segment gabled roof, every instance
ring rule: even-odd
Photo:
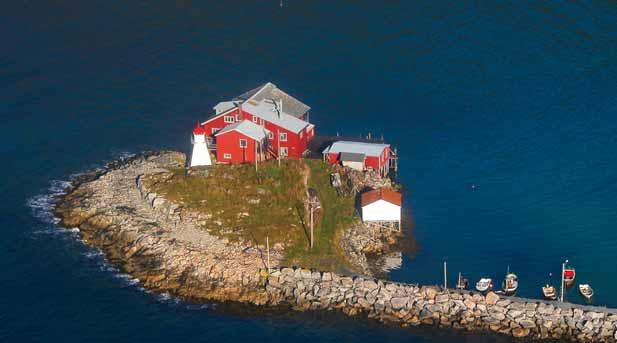
[[[361,153],[353,153],[344,152],[340,153],[340,159],[341,161],[354,162],[364,162],[365,160],[366,155]]]
[[[218,136],[232,131],[236,131],[245,135],[255,140],[261,141],[266,138],[268,131],[264,128],[248,120],[243,121],[233,124],[229,125],[224,128],[216,133],[215,136]]]
[[[236,107],[237,105],[235,101],[222,101],[224,102],[220,102],[212,108],[214,109],[216,114],[219,114],[227,111],[231,109]]]
[[[355,153],[364,154],[367,156],[377,157],[380,156],[384,149],[390,146],[389,144],[371,143],[360,142],[342,141],[336,141],[329,147],[324,150],[323,153]]]
[[[269,82],[242,94],[233,99],[245,101],[252,100],[259,102],[263,100],[271,100],[282,101],[283,110],[288,114],[297,118],[301,117],[309,111],[310,107],[302,102],[279,89],[275,84]]]
[[[293,132],[298,133],[310,124],[287,113],[283,106],[283,112],[279,115],[274,104],[264,100],[258,102],[254,100],[248,100],[242,104],[242,110],[280,127]]]
[[[381,188],[366,192],[361,195],[361,206],[363,207],[380,200],[383,200],[401,207],[402,201],[402,197],[401,193],[391,189],[385,188]]]

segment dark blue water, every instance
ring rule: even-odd
[[[596,290],[595,304],[617,306],[617,266],[614,261],[617,244],[617,97],[617,5],[609,1],[522,1],[485,4],[466,1],[405,1],[378,5],[373,2],[287,1],[281,9],[278,0],[248,2],[97,1],[7,2],[0,13],[0,151],[4,165],[0,172],[0,271],[0,341],[120,342],[185,340],[216,342],[358,341],[363,342],[402,341],[424,342],[495,341],[496,337],[458,336],[433,330],[399,329],[319,313],[248,315],[192,306],[142,291],[139,284],[105,264],[101,256],[79,243],[78,233],[58,228],[48,210],[51,195],[62,190],[61,180],[116,158],[148,148],[189,149],[188,133],[194,122],[207,116],[215,103],[270,80],[314,107],[311,116],[321,134],[381,134],[398,147],[401,157],[401,181],[410,188],[405,200],[414,216],[420,253],[405,257],[403,268],[391,274],[395,280],[440,283],[442,260],[448,260],[451,283],[460,269],[474,280],[484,275],[500,278],[508,265],[520,275],[522,296],[537,296],[549,272],[558,273],[562,259],[569,258],[578,271],[577,281],[590,282]],[[580,297],[572,291],[567,298],[578,303]]]

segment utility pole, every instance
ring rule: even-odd
[[[314,212],[319,209],[321,208],[315,200],[316,196],[317,196],[315,191],[311,189],[309,189],[309,206],[310,228],[310,247],[311,251],[314,246]]]

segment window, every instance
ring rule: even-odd
[[[287,141],[287,133],[280,133],[279,136],[279,140],[282,141]]]
[[[211,128],[211,132],[212,134],[216,134],[220,129],[221,128]]]
[[[252,119],[254,123],[259,123],[259,118],[255,116],[254,115]]]
[[[223,159],[231,159],[232,155],[229,153],[224,153],[223,157],[225,158]]]
[[[234,123],[234,121],[235,121],[233,116],[224,116],[224,122],[227,123]]]
[[[245,148],[249,145],[247,145],[247,140],[245,139],[240,139],[239,142],[240,148]]]
[[[285,157],[288,156],[288,148],[286,147],[280,147],[279,150],[280,148],[279,152],[280,150],[280,155],[281,157]]]
[[[267,133],[268,139],[272,140],[273,138],[273,133],[271,132],[269,132]]]

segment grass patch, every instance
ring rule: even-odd
[[[334,189],[330,184],[330,173],[328,165],[320,160],[306,160],[305,162],[310,169],[309,186],[317,191],[322,207],[318,215],[319,219],[315,228],[315,244],[311,251],[307,242],[300,242],[289,247],[286,252],[286,264],[325,270],[339,271],[342,267],[349,267],[339,243],[342,230],[350,226],[355,216],[354,197],[339,197]]]
[[[339,197],[330,184],[330,168],[325,162],[318,160],[285,160],[279,168],[276,161],[261,163],[257,172],[252,165],[217,165],[209,167],[197,175],[186,176],[184,169],[171,169],[169,173],[151,175],[144,180],[150,189],[189,209],[199,211],[210,219],[205,220],[204,228],[213,234],[234,241],[239,240],[248,241],[265,246],[265,236],[269,237],[271,245],[279,243],[285,246],[285,264],[325,270],[337,271],[348,265],[339,246],[340,232],[351,224],[355,214],[353,197]],[[309,249],[309,225],[304,203],[307,189],[306,183],[317,191],[322,207],[316,215],[315,236],[315,244],[313,250]]]

